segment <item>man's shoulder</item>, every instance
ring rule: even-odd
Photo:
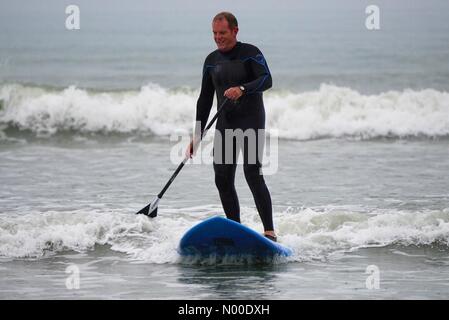
[[[241,42],[241,47],[245,49],[255,50],[259,50],[255,45],[248,43]]]
[[[205,60],[206,63],[213,61],[217,55],[219,51],[218,49],[217,49],[213,51],[208,54]]]
[[[258,47],[254,45],[249,43],[245,43],[241,42],[241,50],[248,54],[257,54],[261,53],[261,52]]]

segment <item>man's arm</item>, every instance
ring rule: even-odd
[[[257,92],[261,92],[271,88],[272,84],[272,77],[265,59],[261,51],[257,47],[253,47],[251,51],[251,55],[244,60],[247,62],[255,79],[242,85],[245,87],[245,93],[249,94]]]
[[[196,116],[196,120],[194,132],[194,136],[192,140],[188,146],[186,150],[186,157],[190,159],[196,151],[198,145],[200,141],[208,119],[213,102],[213,97],[215,89],[210,75],[208,70],[211,66],[207,64],[207,58],[203,67],[203,72],[200,95],[197,101]]]
[[[200,133],[200,137],[203,132],[207,122],[213,102],[213,98],[215,90],[209,71],[210,65],[207,64],[207,58],[203,67],[203,72],[201,88],[200,94],[197,102],[196,115],[196,121],[195,136]]]

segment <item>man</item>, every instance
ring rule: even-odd
[[[276,236],[273,225],[271,196],[265,183],[261,170],[261,158],[264,140],[257,132],[264,132],[265,126],[265,115],[262,92],[272,86],[272,79],[267,64],[260,50],[255,46],[237,41],[238,25],[235,16],[228,12],[221,12],[214,17],[212,24],[214,39],[218,49],[209,54],[204,63],[201,90],[197,105],[196,119],[197,123],[196,136],[186,150],[186,156],[191,158],[195,151],[205,127],[213,102],[214,91],[217,95],[218,105],[225,103],[223,112],[218,116],[214,144],[214,163],[215,181],[226,216],[235,221],[240,222],[240,207],[234,184],[238,153],[243,148],[243,165],[245,177],[253,196],[264,227],[264,236],[276,242]],[[230,140],[226,138],[226,134],[237,129],[244,132],[248,130],[255,130],[256,134],[250,136],[254,139],[243,140],[243,144],[234,137]]]

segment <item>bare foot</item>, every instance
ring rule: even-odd
[[[277,241],[277,237],[275,233],[276,232],[269,230],[271,231],[266,231],[264,232],[264,236],[271,240],[275,242]]]

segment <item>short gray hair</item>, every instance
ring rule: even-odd
[[[223,12],[218,13],[213,19],[213,23],[214,22],[218,20],[223,20],[223,19],[227,21],[230,29],[233,29],[234,27],[238,27],[238,23],[236,18],[232,13],[223,11],[225,12]]]

